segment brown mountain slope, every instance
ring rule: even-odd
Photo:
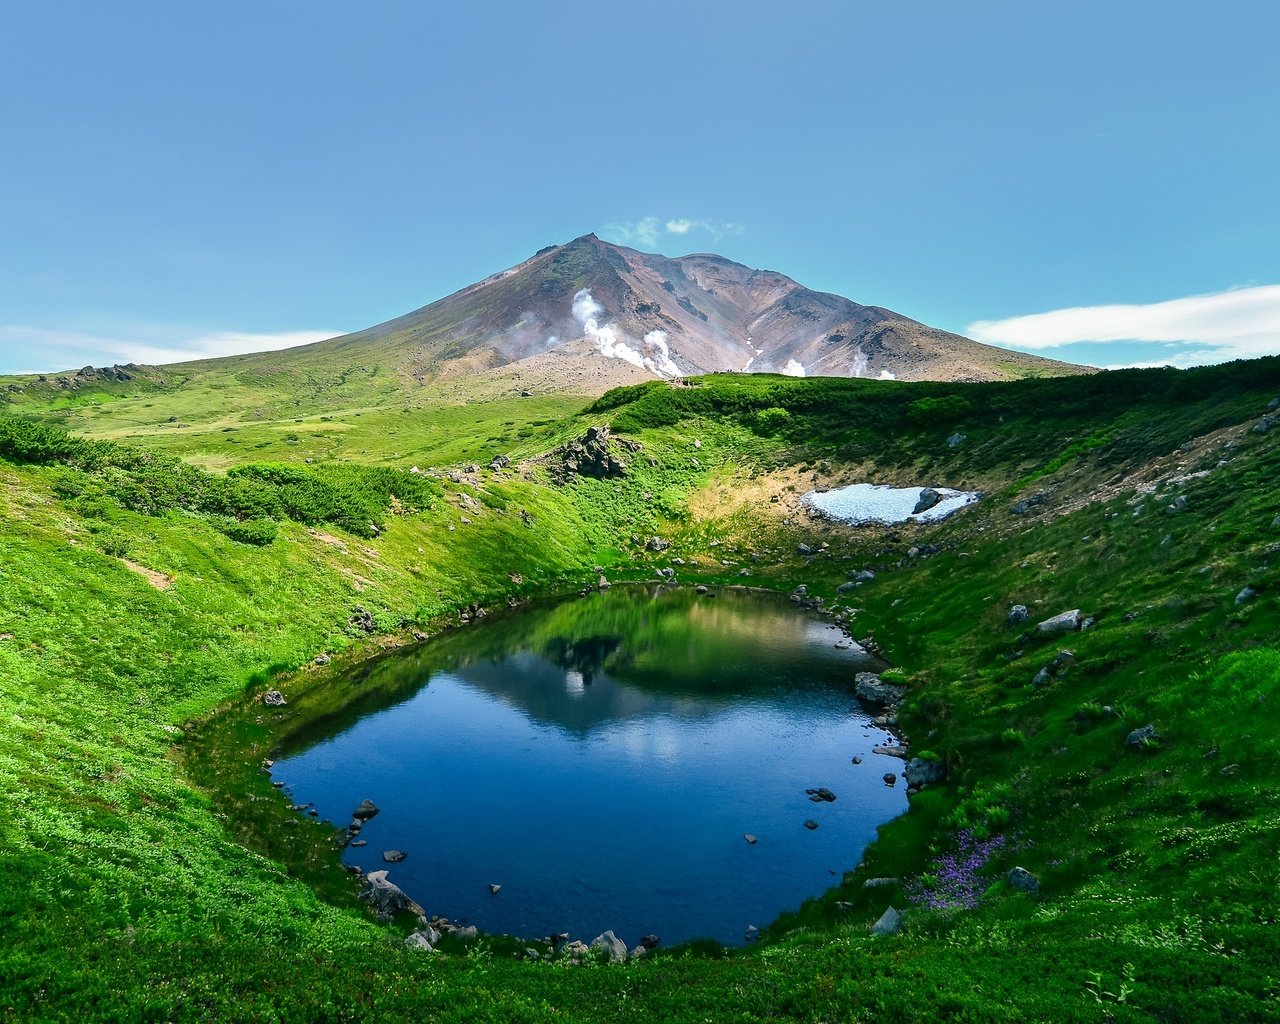
[[[983,380],[1088,372],[1083,368],[988,346],[928,326],[881,307],[862,305],[840,296],[812,291],[777,272],[754,270],[710,253],[674,258],[642,253],[586,235],[563,245],[548,247],[524,262],[412,312],[372,328],[307,347],[346,362],[378,355],[418,378],[467,376],[529,360],[531,369],[564,362],[580,375],[617,380],[743,370],[799,374],[961,380]],[[290,356],[276,352],[272,363]]]

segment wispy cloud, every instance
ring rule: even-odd
[[[87,365],[126,363],[162,364],[295,347],[333,337],[342,332],[305,330],[267,333],[184,329],[168,325],[138,325],[129,330],[109,333],[0,323],[0,372],[14,373],[55,371]]]
[[[622,244],[650,249],[658,249],[668,236],[684,236],[698,232],[707,234],[715,241],[727,235],[741,235],[745,229],[743,225],[735,222],[714,222],[703,219],[689,218],[674,218],[664,219],[654,216],[647,216],[637,221],[612,223],[601,229],[602,234],[612,240]]]
[[[1070,346],[1088,346],[1104,365],[1196,365],[1280,353],[1280,284],[1248,287],[1142,305],[1114,305],[1070,308],[999,320],[982,320],[970,324],[965,333],[979,341],[1029,351],[1060,350]],[[1121,356],[1120,360],[1108,359],[1108,354]]]

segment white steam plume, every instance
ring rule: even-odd
[[[883,368],[880,372],[877,378],[879,380],[889,381],[896,380],[896,375],[891,371]]]
[[[859,378],[864,377],[868,369],[868,360],[860,347],[855,349],[851,368],[852,372],[852,376]]]
[[[573,315],[582,326],[585,336],[594,343],[600,354],[608,358],[617,358],[661,376],[678,376],[683,373],[670,357],[665,331],[657,330],[647,333],[638,348],[611,323],[601,325],[599,321],[603,308],[593,297],[589,289],[583,288],[575,294],[571,307]]]
[[[791,359],[779,372],[784,375],[796,377],[803,377],[807,375],[804,366],[795,359]]]

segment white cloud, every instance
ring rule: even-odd
[[[107,333],[12,324],[0,325],[0,372],[46,372],[77,368],[81,366],[132,362],[156,365],[222,356],[283,349],[313,343],[342,333],[334,331],[292,331],[269,333],[184,329],[166,325],[136,325],[126,331]]]
[[[601,233],[610,239],[625,245],[636,246],[651,250],[659,248],[664,238],[668,236],[684,236],[694,232],[704,232],[716,240],[728,235],[741,235],[745,229],[739,222],[714,222],[693,218],[672,218],[664,220],[654,216],[647,216],[637,221],[612,223],[601,229]]]
[[[1119,365],[1195,365],[1280,353],[1280,284],[1242,288],[1142,305],[1114,305],[1070,308],[999,320],[987,320],[971,323],[965,333],[976,340],[1021,350],[1044,350],[1085,343],[1101,349],[1103,343],[1148,343],[1144,346],[1125,345],[1125,356],[1136,356]],[[1169,358],[1151,358],[1153,345]]]

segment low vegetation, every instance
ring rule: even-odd
[[[420,460],[370,431],[367,458],[229,456],[218,428],[183,446],[64,433],[67,397],[27,392],[0,421],[0,796],[4,803],[0,1016],[15,1020],[539,1020],[1260,1021],[1280,1017],[1280,955],[1274,893],[1280,878],[1280,652],[1276,651],[1279,430],[1253,429],[1280,391],[1280,359],[1185,372],[1150,370],[980,386],[729,376],[611,391],[577,416],[501,404],[464,406],[483,426]],[[254,762],[225,756],[230,707],[249,747],[269,725],[255,700],[269,685],[323,694],[337,712],[348,699],[312,659],[323,652],[343,665],[408,636],[457,624],[460,609],[580,588],[604,566],[612,580],[652,579],[680,556],[680,582],[808,588],[884,649],[909,691],[901,720],[918,753],[946,764],[947,781],[924,789],[826,896],[783,916],[748,950],[680,949],[624,966],[526,963],[495,939],[437,956],[413,952],[363,911],[320,826],[283,827],[292,814]],[[862,480],[982,489],[980,503],[936,526],[851,527],[809,519],[795,500],[804,489]],[[600,421],[641,444],[623,478],[555,483],[555,445]],[[154,381],[94,406],[99,428],[125,403],[164,401],[182,421],[181,393]],[[1093,622],[1081,632],[1047,636],[1035,623],[1073,607]],[[908,911],[901,934],[872,937],[867,927],[890,905]],[[1036,877],[1037,893],[1009,884],[1015,866]],[[517,457],[509,469],[486,468],[495,453]],[[838,592],[861,569],[876,577]]]

